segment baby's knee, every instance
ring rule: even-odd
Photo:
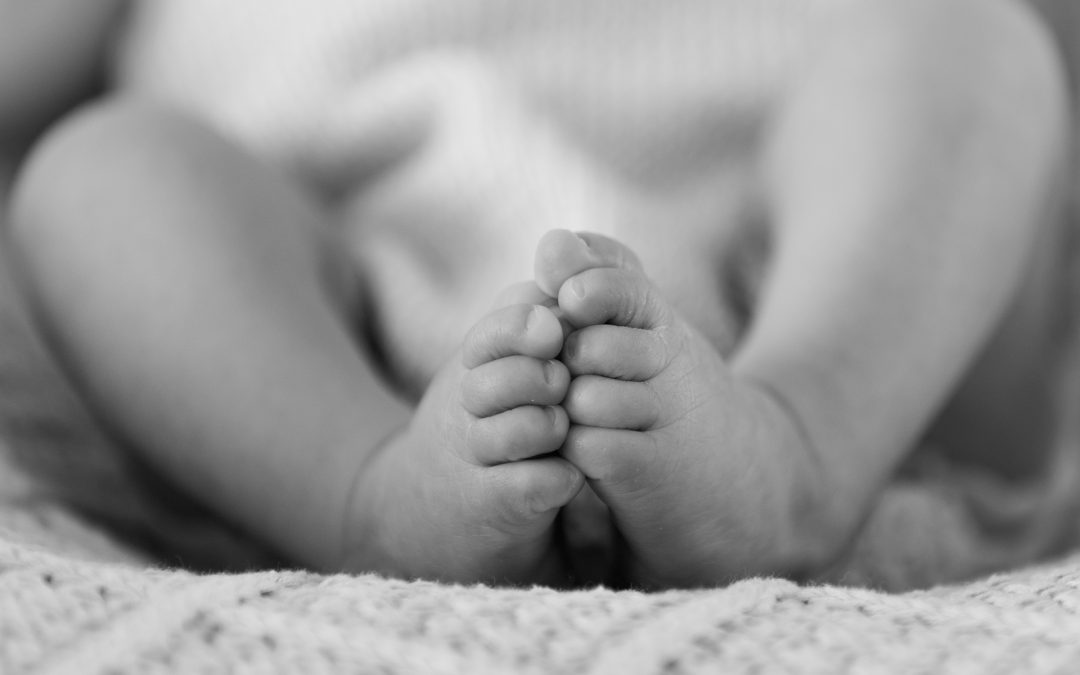
[[[1028,124],[1054,124],[1064,108],[1066,94],[1064,64],[1051,33],[1028,3],[1005,0],[874,0],[850,5],[836,15],[829,43],[850,44],[856,50],[886,53],[906,63],[908,72],[923,77],[926,94],[976,124],[987,115],[970,114],[977,111],[1016,113]]]
[[[152,107],[118,101],[108,101],[82,107],[59,122],[39,139],[19,171],[12,190],[7,231],[8,249],[24,265],[50,264],[51,252],[70,251],[86,238],[108,237],[110,224],[120,225],[104,215],[107,205],[138,198],[156,180],[154,170],[159,158],[170,156],[170,145],[174,150],[186,142],[182,128],[165,113]]]
[[[974,92],[974,105],[999,113],[1013,121],[1023,119],[1025,125],[1034,124],[1057,131],[1065,126],[1068,95],[1065,63],[1050,30],[1028,3],[978,0],[952,0],[937,4],[944,30],[952,39],[946,41],[937,55],[943,63],[950,59],[961,63],[955,74],[957,90]]]

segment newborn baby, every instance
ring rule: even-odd
[[[596,581],[650,588],[713,585],[760,573],[817,579],[844,557],[920,440],[995,477],[1040,481],[1060,465],[1049,435],[1064,344],[1061,206],[1067,132],[1064,76],[1050,37],[1025,5],[1003,1],[819,2],[769,1],[467,3],[395,2],[188,2],[135,5],[119,49],[115,92],[55,125],[34,147],[15,188],[10,241],[25,297],[60,362],[103,421],[168,478],[304,565],[465,582],[565,584]],[[1036,556],[1050,545],[1042,539],[1016,556]],[[401,416],[397,391],[415,407]]]

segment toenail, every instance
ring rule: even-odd
[[[577,299],[582,300],[585,296],[585,289],[583,281],[579,278],[576,277],[569,282],[570,291]]]
[[[581,472],[571,464],[567,463],[565,467],[568,480],[568,486],[572,493],[570,498],[572,498],[580,484],[582,476]]]
[[[545,383],[550,385],[557,380],[559,366],[555,360],[549,360],[544,363],[543,368],[543,375]]]
[[[526,332],[531,332],[537,323],[541,318],[542,307],[538,305],[534,305],[526,318],[525,327]]]
[[[576,358],[579,352],[579,345],[580,339],[576,331],[565,339],[562,354],[563,359],[568,362]]]
[[[545,406],[544,410],[553,426],[558,425],[558,412],[556,406]]]

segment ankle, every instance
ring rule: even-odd
[[[812,578],[832,565],[847,547],[860,520],[850,516],[858,510],[840,503],[843,497],[833,490],[832,470],[794,406],[780,393],[767,385],[756,383],[750,387],[764,405],[763,418],[774,434],[775,441],[770,448],[776,455],[770,466],[782,468],[776,480],[770,482],[775,496],[781,500],[772,532],[774,536],[767,562],[768,572],[794,579]]]
[[[339,523],[336,546],[336,555],[327,571],[366,572],[393,574],[394,570],[384,545],[386,523],[381,505],[384,501],[380,491],[386,487],[385,482],[372,474],[384,474],[381,465],[393,451],[392,446],[400,442],[409,429],[405,426],[394,430],[379,441],[363,459],[358,462],[353,472],[349,487],[338,511],[339,517],[335,522]]]

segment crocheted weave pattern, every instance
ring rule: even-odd
[[[782,580],[754,579],[719,590],[649,594],[603,590],[560,592],[544,589],[510,590],[292,572],[204,575],[151,569],[58,509],[36,508],[7,509],[0,520],[0,672],[80,673],[233,672],[522,673],[906,672],[1037,673],[1074,672],[1080,660],[1080,556],[965,585],[899,595],[824,586],[803,588]]]

